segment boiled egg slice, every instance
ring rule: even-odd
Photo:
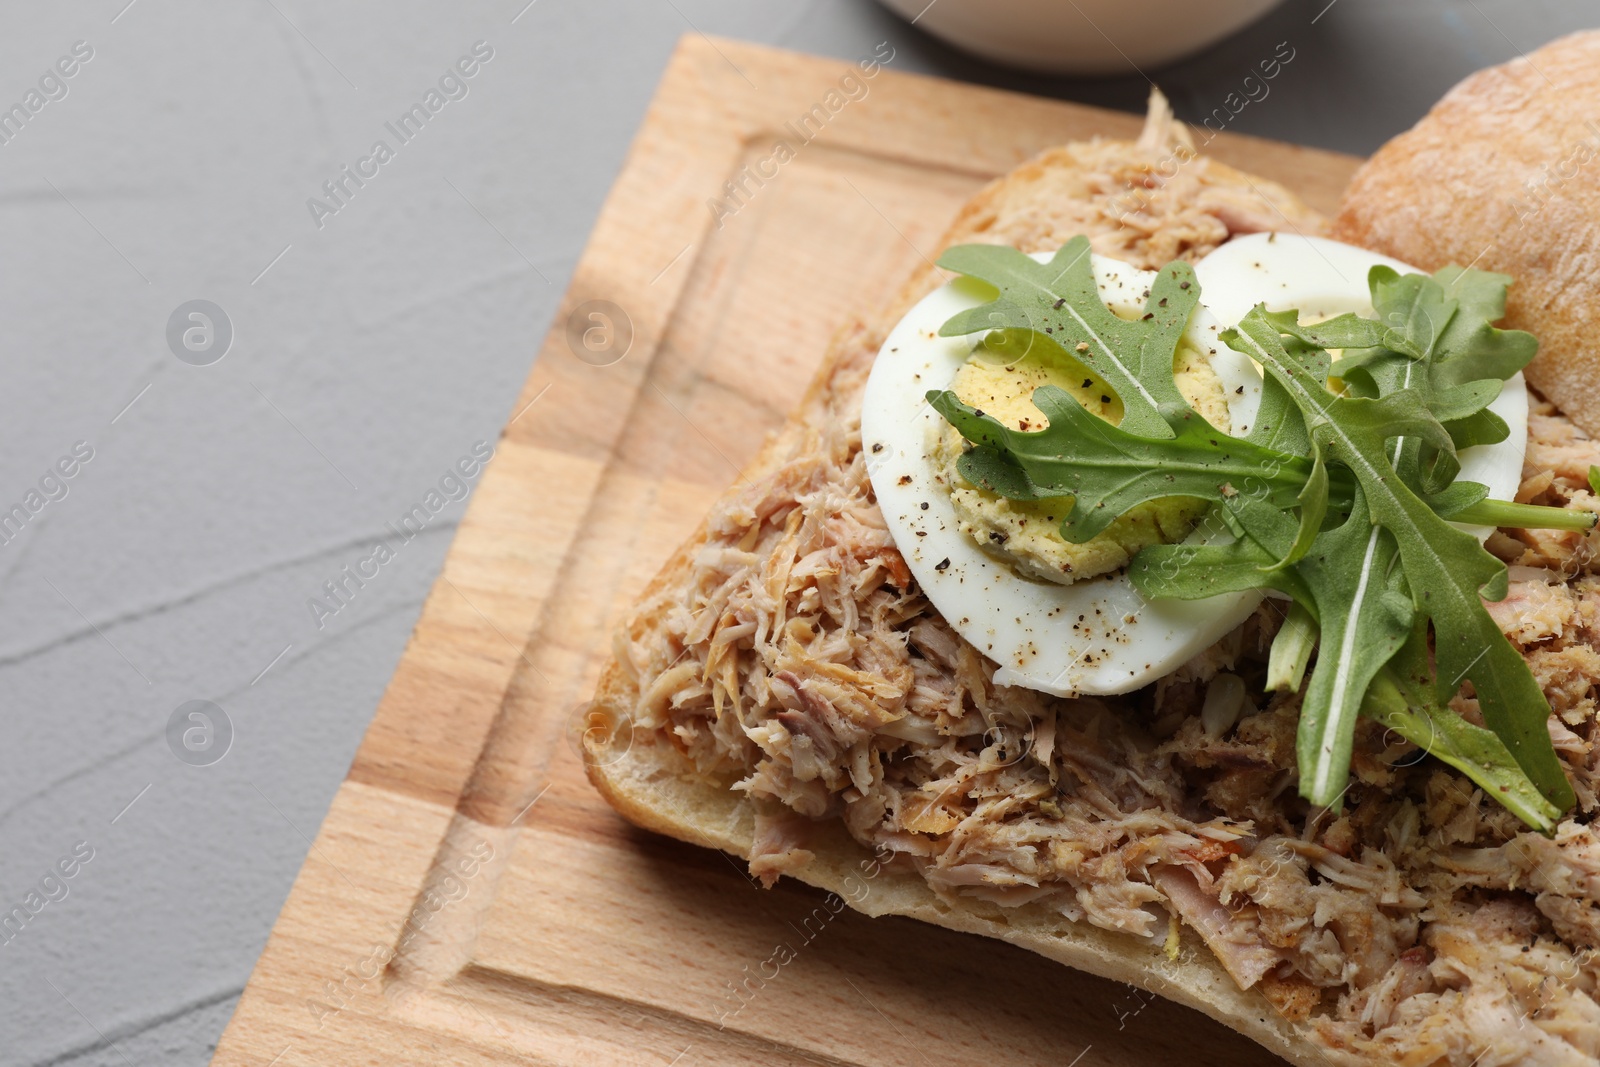
[[[1272,311],[1299,309],[1302,323],[1346,313],[1373,316],[1368,273],[1373,266],[1385,265],[1400,273],[1426,273],[1400,261],[1330,239],[1286,233],[1263,233],[1237,238],[1219,247],[1195,265],[1204,304],[1224,326],[1234,326],[1259,302]],[[1501,443],[1461,449],[1459,478],[1488,485],[1490,498],[1513,500],[1520,485],[1528,428],[1529,399],[1522,373],[1507,380],[1489,408],[1506,422],[1511,434]],[[1493,527],[1457,524],[1485,541]]]
[[[959,278],[930,293],[899,322],[881,348],[866,385],[862,411],[862,441],[872,485],[891,534],[926,597],[957,632],[997,664],[994,682],[1060,695],[1125,693],[1165,676],[1241,624],[1262,598],[1255,592],[1219,596],[1200,601],[1145,600],[1122,571],[1065,585],[1025,578],[963,534],[933,453],[948,424],[924,399],[930,389],[946,389],[981,338],[938,336],[941,325],[956,313],[984,303],[986,286]],[[1210,360],[1226,391],[1231,434],[1245,435],[1260,403],[1260,373],[1251,361],[1220,342],[1221,323],[1201,305],[1189,322],[1184,338]],[[1156,274],[1095,255],[1092,260],[1100,295],[1113,312],[1132,318],[1140,314]]]

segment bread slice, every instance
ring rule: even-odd
[[[1008,243],[1027,251],[1052,250],[1077,233],[1089,234],[1097,251],[1150,269],[1176,258],[1198,259],[1235,232],[1286,227],[1321,233],[1322,219],[1282,187],[1198,156],[1158,96],[1140,141],[1075,143],[1046,152],[983,189],[959,213],[940,247],[972,242]],[[1183,950],[1170,957],[1161,946],[1071,919],[1038,903],[1007,907],[974,898],[941,896],[913,868],[890,864],[877,869],[873,852],[851,837],[842,822],[816,823],[803,846],[810,859],[784,872],[840,896],[867,915],[906,915],[948,928],[996,937],[1084,971],[1127,983],[1200,1010],[1299,1065],[1325,1064],[1330,1061],[1258,991],[1242,991],[1194,933],[1183,930]],[[756,846],[756,810],[745,794],[696,771],[667,733],[632,725],[651,718],[645,706],[671,694],[641,693],[639,676],[622,650],[603,672],[591,710],[591,727],[584,737],[589,779],[621,814],[643,828],[750,859]],[[884,336],[909,306],[943,280],[927,265],[914,273],[893,305],[875,317],[851,323],[838,334],[797,410],[745,472],[743,493],[755,492],[787,462],[840,444],[837,429],[857,422],[861,388]],[[709,539],[704,525],[666,564],[642,595],[638,611],[618,633],[618,649],[666,641],[667,618],[687,600],[691,564]]]
[[[1526,370],[1527,379],[1590,435],[1600,435],[1600,361],[1593,356],[1600,312],[1593,295],[1595,273],[1600,264],[1600,115],[1591,104],[1600,88],[1600,29],[1571,34],[1510,62],[1475,73],[1453,88],[1410,130],[1391,140],[1352,177],[1334,224],[1334,236],[1432,271],[1454,262],[1512,275],[1505,325],[1533,332],[1540,342],[1539,354]]]

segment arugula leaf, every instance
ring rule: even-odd
[[[1290,310],[1283,312],[1263,312],[1269,320],[1280,327],[1280,332],[1291,335],[1321,351],[1354,349],[1361,350],[1384,349],[1412,360],[1423,358],[1427,350],[1418,348],[1410,333],[1348,313],[1312,324],[1299,324],[1298,311]]]
[[[1319,632],[1315,617],[1300,601],[1294,601],[1271,645],[1265,688],[1269,691],[1295,692],[1300,688],[1312,653],[1318,640]]]
[[[1456,448],[1460,449],[1474,446],[1500,443],[1510,436],[1509,427],[1499,415],[1486,408],[1459,419],[1442,420]]]
[[[1501,392],[1503,382],[1485,379],[1444,385],[1433,384],[1430,355],[1420,359],[1389,350],[1380,363],[1371,361],[1351,371],[1355,382],[1367,387],[1354,390],[1356,399],[1380,400],[1401,395],[1410,397],[1407,408],[1421,411],[1422,420],[1406,432],[1425,436],[1409,441],[1411,460],[1423,473],[1425,493],[1439,492],[1449,485],[1460,471],[1455,454],[1458,433],[1470,443],[1489,443],[1505,439],[1509,432],[1502,419],[1485,409]],[[1367,331],[1353,325],[1365,321],[1348,316],[1308,326],[1298,323],[1298,311],[1272,313],[1258,307],[1255,313],[1277,330],[1286,353],[1316,382],[1326,382],[1329,372],[1320,361],[1310,362],[1302,355],[1308,344],[1324,360],[1325,353],[1314,345],[1387,339],[1409,351],[1424,343],[1421,337],[1409,339],[1394,330],[1369,321]],[[1405,452],[1398,442],[1390,464],[1402,470]],[[1434,423],[1451,425],[1442,434]],[[1382,373],[1372,378],[1373,368],[1381,366]]]
[[[1298,602],[1311,600],[1312,595],[1293,569],[1272,570],[1273,557],[1247,539],[1219,545],[1151,545],[1140,551],[1129,564],[1127,572],[1136,589],[1148,599],[1199,600],[1226,594],[1272,588],[1291,596]]]
[[[1454,448],[1504,441],[1509,431],[1502,419],[1486,409],[1504,382],[1526,366],[1536,352],[1537,342],[1529,333],[1496,329],[1492,324],[1504,316],[1507,276],[1449,266],[1433,275],[1401,275],[1381,265],[1369,272],[1375,312],[1408,342],[1403,347],[1388,341],[1346,355],[1333,370],[1365,396],[1382,396],[1405,389],[1421,391],[1428,407],[1451,432]],[[1413,443],[1424,465],[1432,465],[1433,458]],[[1477,394],[1458,390],[1476,386]]]
[[[1427,617],[1415,612],[1405,642],[1372,674],[1360,711],[1459,770],[1530,825],[1545,832],[1554,826],[1562,811],[1544,797],[1494,732],[1469,723],[1439,701],[1428,659]],[[1136,588],[1145,596],[1196,599],[1259,588],[1273,588],[1292,595],[1294,603],[1271,649],[1267,689],[1298,689],[1318,633],[1315,586],[1333,578],[1332,597],[1337,597],[1338,573],[1322,574],[1310,582],[1302,580],[1303,566],[1269,574],[1261,569],[1272,553],[1247,539],[1215,546],[1165,545],[1147,547],[1134,558],[1127,571]],[[1386,581],[1379,603],[1379,617],[1400,612],[1392,582]],[[1251,524],[1277,546],[1293,533],[1288,518],[1279,516],[1276,536],[1267,532],[1259,521]],[[1381,656],[1394,637],[1393,620],[1376,653]],[[1311,762],[1302,757],[1296,740],[1303,787]],[[1302,724],[1311,695],[1302,702]],[[1353,522],[1340,529],[1360,532]],[[1325,728],[1335,720],[1322,716]],[[1326,593],[1323,604],[1333,606]]]
[[[1346,785],[1357,717],[1373,677],[1404,642],[1412,624],[1413,604],[1405,592],[1394,535],[1371,521],[1358,486],[1346,521],[1318,534],[1309,552],[1292,570],[1263,573],[1258,566],[1254,579],[1240,563],[1265,558],[1283,550],[1293,533],[1293,522],[1266,501],[1247,498],[1230,499],[1224,506],[1234,513],[1249,538],[1187,562],[1187,567],[1171,567],[1172,550],[1187,546],[1152,546],[1137,555],[1128,572],[1137,589],[1146,596],[1173,596],[1189,599],[1248,588],[1274,587],[1290,594],[1320,631],[1321,648],[1302,702],[1296,745],[1302,795],[1321,806],[1337,807]],[[1214,588],[1237,583],[1234,589]]]
[[[1452,265],[1435,272],[1434,279],[1457,305],[1457,310],[1446,326],[1435,347],[1438,354],[1431,364],[1435,385],[1442,387],[1487,379],[1505,381],[1526,367],[1537,352],[1537,341],[1532,334],[1523,331],[1498,329],[1492,325],[1505,316],[1507,289],[1512,280],[1508,275],[1468,270]]]
[[[1217,430],[1189,408],[1162,407],[1170,438],[1138,437],[1091,414],[1066,391],[1048,385],[1035,390],[1032,401],[1049,422],[1043,431],[1017,431],[963,403],[953,391],[929,390],[928,402],[976,446],[958,460],[958,471],[976,486],[1013,499],[1075,498],[1059,529],[1066,541],[1079,544],[1092,539],[1129,508],[1154,499],[1183,496],[1216,501],[1226,498],[1233,480],[1260,479],[1279,504],[1291,503],[1308,478],[1310,464],[1300,458],[1283,456]]]
[[[1065,245],[1044,265],[1012,247],[1000,245],[963,245],[950,248],[940,258],[937,265],[986,282],[998,289],[997,299],[955,315],[940,328],[941,336],[956,336],[997,329],[1033,330],[1035,341],[1060,347],[1103,379],[1123,402],[1122,430],[1147,437],[1172,436],[1163,408],[1188,406],[1175,383],[1172,370],[1179,341],[1198,302],[1199,287],[1191,267],[1180,260],[1162,268],[1151,288],[1141,320],[1130,321],[1119,318],[1100,299],[1092,265],[1089,240],[1080,234]]]
[[[1314,439],[1312,444],[1313,454],[1313,468],[1296,500],[1300,508],[1300,520],[1294,540],[1274,565],[1274,569],[1280,569],[1301,560],[1310,549],[1320,530],[1328,512],[1330,479],[1326,454],[1319,441]]]
[[[1503,741],[1490,730],[1472,724],[1439,701],[1429,663],[1426,624],[1419,615],[1405,644],[1372,682],[1364,712],[1435,757],[1458,769],[1488,794],[1534,828],[1547,833],[1553,830],[1565,810],[1548,800],[1531,781]]]
[[[1232,542],[1182,543],[1149,546],[1131,560],[1127,572],[1138,590],[1147,597],[1171,597],[1181,599],[1202,599],[1223,593],[1265,588],[1276,589],[1299,601],[1312,602],[1312,593],[1295,568],[1275,569],[1269,564],[1286,550],[1296,533],[1296,520],[1257,494],[1229,498],[1215,509],[1235,538]],[[1220,581],[1229,583],[1226,588],[1217,586]]]
[[[1393,533],[1369,521],[1359,489],[1347,522],[1320,535],[1298,571],[1312,591],[1314,611],[1324,654],[1318,656],[1302,701],[1296,744],[1302,795],[1315,804],[1337,808],[1348,779],[1356,721],[1373,677],[1404,642],[1414,617],[1411,600],[1403,591],[1403,572],[1395,565],[1399,554]]]
[[[1523,368],[1536,351],[1536,341],[1528,333],[1495,329],[1492,324],[1503,316],[1508,277],[1451,266],[1432,276],[1399,274],[1383,266],[1369,272],[1375,312],[1408,342],[1397,346],[1392,340],[1347,354],[1335,369],[1359,395],[1382,396],[1403,390],[1417,391],[1449,432],[1452,445],[1442,448],[1414,440],[1405,443],[1406,458],[1396,460],[1397,469],[1410,462],[1425,471],[1430,490],[1449,484],[1459,471],[1455,449],[1504,441],[1510,432],[1501,417],[1486,409],[1504,382]]]
[[[1433,621],[1440,703],[1448,700],[1465,679],[1473,683],[1486,721],[1547,799],[1564,810],[1576,800],[1547,735],[1548,704],[1526,663],[1505,638],[1484,607],[1483,597],[1498,601],[1507,594],[1506,566],[1483,550],[1475,538],[1444,521],[1396,475],[1384,447],[1396,435],[1414,435],[1436,446],[1448,434],[1428,413],[1417,391],[1400,391],[1379,399],[1337,397],[1287,355],[1276,327],[1259,308],[1245,317],[1236,330],[1224,332],[1222,340],[1253,358],[1284,387],[1332,456],[1349,467],[1361,487],[1370,521],[1387,529],[1396,541],[1416,610]]]
[[[1445,489],[1426,498],[1429,507],[1437,514],[1445,518],[1451,518],[1484,500],[1488,492],[1487,486],[1480,483],[1467,481],[1457,481]]]
[[[1531,529],[1553,529],[1586,532],[1596,527],[1598,517],[1594,512],[1542,505],[1531,505],[1484,498],[1461,507],[1451,498],[1459,485],[1477,489],[1481,498],[1487,489],[1477,483],[1459,482],[1446,493],[1429,498],[1430,503],[1440,515],[1454,522],[1477,525]]]
[[[1347,346],[1343,356],[1333,368],[1333,375],[1358,386],[1382,382],[1391,387],[1362,390],[1362,395],[1377,395],[1381,392],[1393,392],[1398,379],[1409,383],[1416,361],[1432,357],[1435,345],[1456,308],[1442,287],[1426,276],[1413,274],[1402,276],[1387,266],[1375,266],[1369,272],[1368,281],[1375,313],[1384,326],[1405,340],[1404,345]]]

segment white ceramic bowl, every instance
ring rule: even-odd
[[[1190,55],[1239,30],[1278,5],[1282,0],[991,0],[921,0],[881,0],[886,6],[955,47],[1003,64],[1046,73],[1082,75],[1136,74]]]

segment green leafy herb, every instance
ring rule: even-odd
[[[1268,502],[1245,498],[1227,504],[1247,534],[1232,544],[1197,553],[1187,545],[1152,546],[1134,559],[1129,575],[1146,596],[1202,599],[1222,592],[1267,587],[1289,594],[1317,627],[1325,654],[1318,656],[1303,701],[1296,748],[1304,794],[1315,802],[1334,807],[1345,789],[1357,716],[1374,675],[1398,649],[1411,629],[1414,607],[1404,590],[1394,535],[1367,520],[1359,487],[1348,519],[1318,535],[1311,551],[1291,570],[1268,570],[1263,566],[1294,537],[1294,522]],[[1230,588],[1216,588],[1218,577]]]
[[[1594,514],[1586,511],[1485,499],[1485,486],[1463,482],[1451,487],[1469,486],[1479,491],[1481,497],[1477,502],[1447,511],[1448,503],[1440,500],[1445,494],[1430,498],[1430,502],[1441,501],[1437,508],[1439,514],[1454,521],[1469,524],[1516,528],[1535,528],[1586,532],[1595,526]]]
[[[1318,638],[1318,628],[1315,616],[1298,600],[1291,604],[1271,647],[1265,688],[1270,691],[1297,691],[1300,687]]]
[[[1204,499],[1233,539],[1146,547],[1130,564],[1129,577],[1144,596],[1196,599],[1252,589],[1273,589],[1295,603],[1272,649],[1268,687],[1294,689],[1304,683],[1297,748],[1302,794],[1316,804],[1337,807],[1346,788],[1358,715],[1367,714],[1466,774],[1531,825],[1547,830],[1575,800],[1545,729],[1548,707],[1525,662],[1495,625],[1483,603],[1506,595],[1507,569],[1453,522],[1589,529],[1593,514],[1488,499],[1485,486],[1459,479],[1458,448],[1504,440],[1509,430],[1487,407],[1534,353],[1532,336],[1493,327],[1504,311],[1506,277],[1451,267],[1431,277],[1375,268],[1369,278],[1377,319],[1346,315],[1313,325],[1258,307],[1221,338],[1265,370],[1261,404],[1250,434],[1239,439],[1212,427],[1185,403],[1172,373],[1178,344],[1200,294],[1191,270],[1180,262],[1161,269],[1139,320],[1119,319],[1100,300],[1085,238],[1074,238],[1046,265],[1001,246],[965,246],[949,251],[940,264],[993,285],[996,298],[945,323],[946,336],[1002,329],[1008,346],[1043,344],[1046,356],[1068,351],[1105,379],[1123,403],[1123,421],[1112,427],[1059,388],[1043,387],[1032,398],[1049,423],[1042,431],[1014,431],[942,390],[927,398],[973,445],[957,465],[971,483],[1010,499],[1072,498],[1060,532],[1069,542],[1086,542],[1138,503],[1175,496]],[[1487,729],[1467,722],[1447,706],[1464,682],[1472,683]],[[1330,374],[1344,381],[1343,394],[1329,389]],[[1306,681],[1313,643],[1321,649]],[[1600,494],[1600,467],[1590,480]]]
[[[1432,276],[1399,274],[1388,267],[1377,266],[1368,274],[1375,313],[1391,332],[1405,338],[1404,349],[1397,345],[1363,348],[1357,345],[1328,345],[1348,350],[1332,371],[1347,383],[1363,380],[1391,391],[1405,384],[1407,370],[1415,370],[1418,359],[1425,373],[1409,381],[1409,387],[1431,393],[1451,387],[1484,380],[1505,381],[1524,368],[1537,351],[1537,340],[1527,332],[1500,330],[1492,325],[1504,316],[1506,289],[1512,280],[1506,275],[1447,267]],[[1362,376],[1353,374],[1357,366],[1366,369]],[[1397,355],[1410,355],[1410,360],[1396,359]]]
[[[999,291],[996,300],[958,314],[942,325],[941,336],[959,336],[983,330],[1010,329],[1032,331],[1035,343],[1073,349],[1071,355],[1098,375],[1113,389],[1125,407],[1121,427],[1130,433],[1151,437],[1169,436],[1169,421],[1162,408],[1187,409],[1171,373],[1174,353],[1200,296],[1192,267],[1179,260],[1163,268],[1151,288],[1143,316],[1134,322],[1118,318],[1099,298],[1087,237],[1077,236],[1064,245],[1048,263],[1040,263],[1008,246],[972,245],[952,247],[940,258],[940,266],[988,283]]]
[[[1291,394],[1316,439],[1355,476],[1362,489],[1370,524],[1393,535],[1416,610],[1432,620],[1440,697],[1447,701],[1466,679],[1473,682],[1486,723],[1505,744],[1539,790],[1559,807],[1568,808],[1575,800],[1547,734],[1548,706],[1525,661],[1505,638],[1484,607],[1484,599],[1503,600],[1507,590],[1507,567],[1483,550],[1475,538],[1440,518],[1395,469],[1407,436],[1440,448],[1452,447],[1448,433],[1428,409],[1419,390],[1402,389],[1378,398],[1337,397],[1285,352],[1276,328],[1258,308],[1222,339],[1254,358]],[[1311,768],[1310,784],[1301,783],[1309,800],[1328,805],[1339,777],[1329,772],[1326,758]],[[1304,724],[1325,711],[1308,696],[1302,712],[1300,751],[1303,776],[1307,750],[1338,754],[1339,741],[1330,737],[1308,746]],[[1489,387],[1498,395],[1498,383],[1465,383],[1458,390]],[[1397,441],[1392,454],[1385,454],[1389,441]],[[1340,643],[1337,655],[1352,650]],[[1328,622],[1319,619],[1326,639]]]
[[[1552,803],[1535,786],[1496,733],[1468,722],[1439,700],[1430,663],[1425,620],[1418,618],[1406,643],[1373,680],[1364,712],[1416,745],[1464,773],[1487,793],[1531,826],[1546,833],[1554,829],[1565,809]]]
[[[1217,430],[1183,403],[1160,408],[1170,438],[1150,438],[1132,434],[1089,413],[1069,393],[1051,385],[1036,390],[1033,402],[1050,422],[1047,428],[1033,432],[1015,430],[963,403],[950,391],[929,393],[929,403],[976,446],[960,458],[957,469],[973,484],[1010,499],[1074,498],[1074,505],[1061,523],[1060,532],[1067,541],[1080,544],[1100,534],[1113,520],[1136,505],[1159,498],[1185,496],[1219,501],[1248,478],[1261,483],[1276,503],[1292,503],[1308,476],[1310,463],[1294,456],[1281,464],[1276,453]]]

